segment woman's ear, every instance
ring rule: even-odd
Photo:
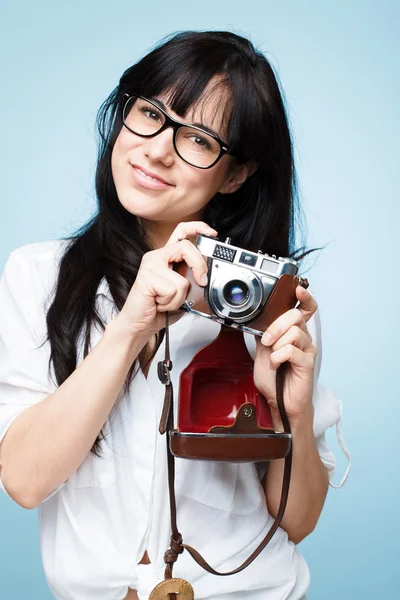
[[[228,194],[237,191],[244,182],[255,172],[258,167],[257,163],[253,158],[247,162],[242,164],[234,162],[233,163],[228,171],[226,179],[218,191],[219,193],[224,194]]]

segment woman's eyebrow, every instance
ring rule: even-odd
[[[204,124],[199,122],[192,123],[192,126],[193,125],[200,128],[217,137],[218,138],[220,138],[220,135],[216,131]],[[168,109],[164,103],[164,102],[157,98],[151,97],[153,98],[149,98],[157,104],[164,110],[168,113]]]
[[[211,128],[201,123],[196,122],[192,125],[199,127],[212,135],[217,136],[215,137],[220,138],[220,135],[215,131]]]

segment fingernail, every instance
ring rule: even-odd
[[[268,332],[263,335],[262,341],[264,345],[268,345],[270,344],[272,340],[272,335]]]
[[[208,282],[208,278],[207,274],[203,274],[201,277],[201,284],[202,286],[206,286]]]

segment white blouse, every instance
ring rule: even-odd
[[[50,494],[38,507],[40,542],[44,571],[49,587],[57,600],[122,600],[129,588],[138,589],[140,598],[146,599],[150,591],[163,578],[164,566],[163,555],[169,544],[170,529],[165,440],[157,431],[165,391],[157,376],[157,362],[165,357],[163,343],[151,364],[147,379],[139,369],[127,395],[121,394],[105,425],[107,443],[103,443],[103,460],[90,453],[69,479]],[[40,347],[47,334],[45,316],[50,303],[65,242],[58,240],[25,245],[10,254],[0,281],[0,441],[19,414],[29,406],[41,401],[56,389],[54,373],[48,374],[50,347],[48,342]],[[196,547],[213,567],[221,571],[233,570],[246,559],[260,542],[273,521],[267,509],[264,492],[260,482],[260,465],[210,462],[176,459],[177,522],[185,542]],[[279,528],[272,540],[257,559],[245,570],[233,576],[220,577],[209,574],[197,565],[187,552],[183,552],[174,566],[174,576],[186,578],[193,585],[196,599],[232,600],[245,598],[249,600],[299,600],[306,592],[311,580],[307,564],[284,530]],[[308,322],[308,328],[319,351],[316,364],[314,398],[315,412],[314,431],[319,453],[331,479],[335,469],[335,459],[325,440],[325,430],[336,423],[340,445],[350,461],[340,485],[346,480],[351,462],[340,432],[341,402],[317,381],[321,363],[321,338],[318,310]],[[173,362],[172,379],[177,396],[179,375],[199,349],[218,335],[220,326],[210,320],[191,314],[185,314],[170,330],[171,358]],[[98,310],[106,323],[118,313],[107,284],[103,278],[98,288],[96,300]],[[103,335],[98,327],[92,326],[92,348]],[[255,345],[253,336],[245,334],[246,342],[254,359]],[[148,566],[138,565],[146,549],[152,564]],[[82,361],[82,346],[78,362]],[[0,487],[7,493],[0,479]]]

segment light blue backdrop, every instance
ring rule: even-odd
[[[65,236],[87,219],[94,207],[93,183],[95,158],[94,121],[98,107],[117,83],[121,73],[164,35],[181,29],[229,29],[247,36],[265,52],[279,73],[286,95],[295,138],[300,183],[309,226],[309,245],[329,244],[308,275],[321,312],[324,345],[321,381],[344,401],[344,436],[353,456],[354,466],[347,484],[340,490],[330,490],[317,530],[300,545],[312,573],[310,600],[396,599],[400,597],[397,570],[399,527],[397,491],[398,482],[397,451],[399,370],[398,366],[399,310],[396,293],[399,210],[398,178],[399,170],[399,3],[394,0],[317,2],[225,1],[136,2],[88,0],[80,1],[0,1],[1,142],[0,263],[1,269],[10,251],[23,244]],[[27,511],[0,495],[0,597],[6,600],[51,599],[41,568],[36,511]],[[331,430],[328,437],[338,454],[338,479],[345,467]]]

